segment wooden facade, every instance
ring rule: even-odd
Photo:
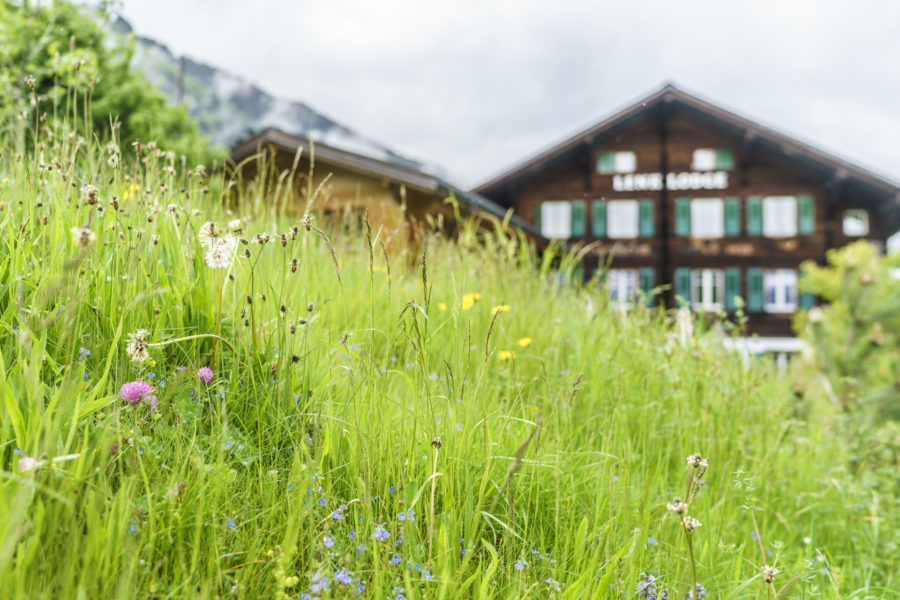
[[[660,298],[669,307],[688,301],[698,311],[734,310],[737,296],[745,299],[749,330],[762,336],[791,336],[791,313],[813,305],[815,298],[797,292],[797,266],[806,259],[824,262],[826,251],[863,237],[884,248],[887,238],[900,229],[900,189],[896,184],[667,84],[662,90],[486,183],[475,191],[514,211],[546,235],[595,245],[584,266],[590,272],[609,263],[610,289],[615,296],[665,286]]]
[[[374,232],[379,232],[388,249],[405,248],[426,228],[438,228],[451,233],[456,226],[453,208],[444,200],[452,195],[458,200],[461,215],[484,214],[503,219],[506,210],[483,197],[456,188],[439,177],[398,163],[378,159],[322,144],[275,129],[268,129],[236,145],[231,152],[232,169],[245,181],[260,180],[260,169],[268,169],[269,184],[264,193],[268,201],[273,200],[277,187],[286,188],[285,182],[277,183],[286,174],[293,173],[290,196],[278,198],[281,210],[301,216],[306,210],[323,218],[325,228],[349,227],[361,231],[363,214],[367,214]],[[511,224],[531,231],[531,226],[515,217]],[[309,189],[315,190],[313,202],[308,202]]]

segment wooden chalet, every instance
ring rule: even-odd
[[[614,301],[630,300],[663,284],[670,284],[657,299],[669,307],[687,303],[697,311],[734,310],[737,295],[745,300],[749,331],[762,336],[791,336],[791,314],[814,305],[815,298],[798,292],[798,265],[807,258],[823,263],[826,251],[864,237],[884,249],[888,237],[900,229],[900,187],[882,177],[669,85],[614,115],[518,165],[474,190],[504,207],[510,207],[548,238],[597,243],[584,265],[588,273],[609,264],[605,282]]]
[[[453,207],[444,200],[452,195],[456,197],[462,215],[488,215],[503,220],[508,210],[479,195],[456,188],[439,177],[396,161],[382,160],[320,143],[273,128],[269,128],[239,143],[233,148],[230,156],[234,171],[245,181],[260,179],[260,169],[269,169],[269,189],[265,193],[268,198],[273,197],[278,178],[285,173],[293,173],[292,192],[288,198],[279,198],[284,211],[302,214],[307,211],[323,216],[325,228],[349,227],[358,232],[363,229],[363,214],[367,213],[374,231],[379,231],[388,248],[404,245],[413,240],[422,227],[452,232],[456,225]],[[528,232],[534,237],[540,237],[531,225],[517,218],[511,218],[510,223]],[[312,203],[306,202],[310,183],[313,190],[318,190]]]

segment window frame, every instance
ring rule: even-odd
[[[796,270],[784,268],[776,269],[763,269],[763,311],[772,314],[792,314],[798,311],[799,305],[798,274]],[[774,299],[770,301],[770,293],[774,295]]]
[[[799,203],[797,195],[781,195],[777,196],[762,196],[762,235],[771,238],[784,238],[797,237],[799,233]],[[783,219],[781,214],[784,210],[789,200],[792,207],[792,218]],[[772,227],[773,223],[777,223],[778,227]],[[773,212],[778,212],[777,219]],[[779,204],[780,208],[776,209]]]
[[[718,154],[716,148],[708,147],[694,148],[692,155],[691,170],[708,172],[717,170],[718,162]],[[698,165],[698,154],[701,156],[711,157],[711,161],[710,166],[703,166],[703,164]]]
[[[725,302],[725,269],[703,268],[705,269],[691,269],[690,276],[691,305],[694,310],[706,312],[714,312],[724,310]]]
[[[640,287],[640,273],[638,269],[624,268],[607,269],[606,280],[606,285],[610,301],[617,304],[622,303],[632,304],[637,300]],[[624,297],[619,297],[619,292],[625,291]]]
[[[610,239],[636,239],[640,237],[640,201],[637,199],[615,199],[606,201],[606,237]],[[614,218],[617,214],[621,216],[626,205],[633,208],[629,211],[633,217],[633,234],[630,226],[624,233],[616,232],[615,222]]]
[[[572,202],[567,200],[551,200],[541,202],[540,207],[541,213],[540,217],[541,225],[541,235],[549,239],[570,239],[572,236]],[[559,235],[563,230],[548,232],[546,228],[548,225],[548,214],[544,211],[548,208],[555,209],[568,209],[562,211],[566,213],[565,223],[567,232],[565,236]]]
[[[690,237],[701,239],[717,239],[725,237],[725,202],[723,197],[700,197],[700,198],[690,198]],[[705,221],[702,219],[697,219],[699,215],[695,213],[695,207],[700,207],[705,204],[711,207],[716,205],[719,214],[718,229],[712,233],[699,234],[697,231],[697,223]]]

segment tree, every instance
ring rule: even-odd
[[[133,40],[114,40],[104,33],[100,23],[109,16],[102,8],[92,14],[85,8],[66,1],[34,5],[28,0],[16,1],[4,0],[0,7],[0,136],[9,136],[17,141],[20,150],[34,147],[36,136],[75,131],[102,139],[110,138],[115,127],[121,148],[129,148],[134,141],[155,141],[160,146],[202,163],[225,154],[223,150],[212,147],[184,106],[169,104],[165,95],[153,86],[142,73],[132,70]]]

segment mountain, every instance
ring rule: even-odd
[[[135,35],[135,51],[132,66],[144,72],[147,77],[174,101],[183,101],[202,129],[215,143],[231,147],[238,141],[271,126],[289,133],[306,137],[330,146],[437,175],[439,171],[435,166],[405,157],[316,111],[305,103],[276,98],[248,80],[219,68],[183,56],[177,57],[164,45],[150,38]],[[131,25],[119,16],[111,22],[113,34],[123,36],[133,33]]]

